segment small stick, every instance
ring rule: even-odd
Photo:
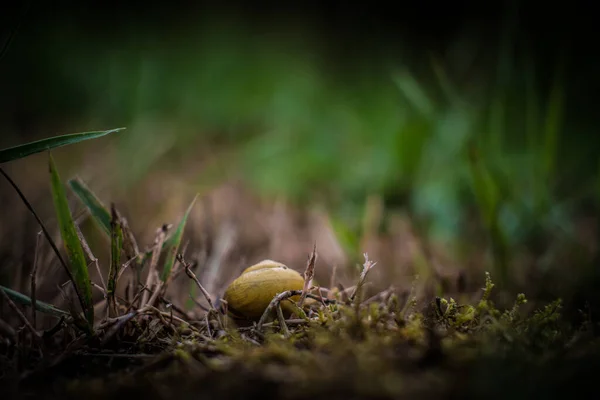
[[[276,309],[279,322],[284,335],[284,337],[288,338],[290,336],[290,332],[286,324],[282,309],[280,303],[278,303]]]
[[[335,284],[337,269],[337,264],[334,264],[332,268],[332,271],[330,281],[330,288],[334,288]]]
[[[89,246],[78,225],[75,225],[76,231],[83,248],[90,261],[95,264],[96,269],[100,278],[101,283],[104,290],[104,294],[106,295],[107,288],[102,275],[99,265],[98,260],[93,254]]]
[[[37,275],[38,260],[40,249],[40,240],[42,233],[41,231],[37,234],[35,251],[34,256],[33,267],[31,273],[31,283],[30,290],[32,305],[32,322],[33,328],[37,330],[37,313],[36,311],[37,301],[36,297]]]
[[[182,254],[178,254],[177,259],[184,267],[186,273],[190,279],[194,280],[197,286],[201,291],[209,304],[209,305],[212,310],[216,310],[212,302],[210,295],[207,291],[202,285],[199,281],[194,273],[191,269],[191,264],[185,261]]]
[[[151,296],[146,305],[152,306],[153,305],[160,294],[162,288],[164,284],[163,280],[158,279],[158,282],[154,291]],[[156,276],[155,281],[158,277],[158,272],[154,271]]]
[[[118,283],[118,281],[123,274],[124,272],[129,266],[132,262],[136,260],[138,256],[133,256],[135,257],[131,258],[123,264],[119,272],[119,274],[116,280]]]
[[[303,290],[290,290],[281,293],[274,297],[273,299],[265,310],[259,321],[257,325],[257,330],[260,332],[263,326],[268,326],[265,323],[266,319],[269,314],[277,304],[286,299],[301,294]],[[321,300],[319,296],[310,293],[305,296],[316,300]],[[322,299],[326,304],[337,304],[336,300],[330,299]]]
[[[288,326],[293,325],[301,325],[306,324],[309,322],[308,321],[304,319],[300,319],[294,318],[296,319],[289,319],[285,320],[285,321]],[[241,327],[237,329],[240,331],[248,331],[254,329],[253,327]],[[274,322],[263,323],[262,327],[272,327],[274,324]]]
[[[257,329],[260,333],[262,331],[262,327],[266,320],[268,316],[277,305],[282,301],[296,295],[303,293],[303,290],[289,290],[281,293],[274,297],[263,313],[257,325]]]
[[[355,296],[362,287],[368,273],[377,263],[369,260],[368,258],[368,254],[364,252],[365,261],[363,265],[363,269],[360,276],[359,280],[350,298],[351,301],[354,301]]]
[[[129,306],[127,312],[131,311],[134,307],[135,302],[139,299],[144,292],[148,290],[145,286],[141,288],[141,289],[134,297]]]
[[[309,255],[306,269],[304,273],[304,286],[302,290],[302,294],[298,303],[298,307],[301,307],[305,299],[313,280],[314,276],[315,263],[317,258],[316,249],[316,244],[315,242],[312,253]]]
[[[129,313],[117,318],[116,324],[109,330],[102,341],[102,345],[105,345],[128,321],[135,317],[138,313],[137,309],[136,311]]]
[[[39,334],[30,323],[26,317],[5,292],[4,289],[0,288],[0,292],[1,292],[4,299],[7,303],[9,307],[13,309],[19,318],[31,332],[35,338],[40,338]]]
[[[168,231],[171,225],[164,224],[161,228],[157,229],[157,232],[154,244],[151,261],[147,278],[145,286],[151,288],[154,283],[156,270],[159,258],[162,248],[164,242]],[[141,306],[142,307],[148,303],[148,292],[144,292],[142,297]]]
[[[102,293],[105,297],[106,295],[105,289],[101,286],[93,282],[91,282],[92,286],[93,286],[101,292],[102,292]]]

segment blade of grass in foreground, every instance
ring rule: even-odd
[[[94,219],[105,233],[110,236],[111,234],[111,216],[108,210],[95,194],[90,190],[80,178],[76,178],[69,180],[69,185],[73,191],[79,198],[82,202],[89,210]]]
[[[56,213],[60,228],[61,234],[69,259],[70,268],[77,294],[88,323],[88,327],[91,329],[94,319],[94,312],[92,298],[91,285],[88,270],[83,251],[68,204],[64,188],[54,162],[53,158],[49,154],[49,166],[51,178],[51,184],[52,192]]]
[[[38,300],[36,302],[36,310],[40,312],[53,315],[59,317],[67,317],[70,315],[69,312],[60,309],[50,304],[42,302]],[[31,306],[32,302],[31,298],[25,295],[13,290],[0,285],[0,289],[4,291],[12,300],[22,305],[27,306]]]
[[[0,151],[0,163],[6,162],[26,157],[30,155],[55,148],[77,143],[83,141],[97,138],[126,129],[124,128],[115,128],[117,129],[70,134],[54,137],[44,139],[1,150]]]
[[[177,250],[178,250],[186,223],[192,208],[195,203],[198,196],[196,195],[189,206],[181,220],[176,230],[172,236],[165,242],[165,246],[162,247],[167,249],[167,256],[161,277],[162,281],[166,282],[170,275],[176,256]]]
[[[111,260],[108,279],[107,290],[107,299],[109,307],[109,317],[117,317],[116,303],[114,298],[116,289],[116,282],[120,267],[120,257],[123,244],[123,234],[122,229],[114,204],[112,208],[111,233]]]

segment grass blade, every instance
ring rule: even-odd
[[[117,312],[115,300],[116,283],[120,267],[120,258],[123,245],[123,233],[120,221],[115,208],[113,204],[111,209],[112,213],[111,226],[111,260],[108,279],[107,292],[107,298],[109,309],[109,317],[117,317]]]
[[[97,138],[126,129],[124,128],[117,128],[109,130],[79,133],[63,135],[44,139],[28,143],[5,149],[0,150],[0,163],[6,162],[26,157],[30,155],[55,148],[77,143],[83,141]]]
[[[59,317],[66,317],[70,316],[69,312],[65,311],[54,306],[50,304],[36,300],[36,310],[40,312],[52,315]],[[14,301],[22,305],[27,306],[32,306],[32,301],[30,297],[8,288],[0,285],[0,289],[1,289]]]
[[[89,210],[94,219],[103,231],[109,236],[111,235],[111,214],[100,200],[85,184],[80,178],[75,178],[70,180],[69,181],[69,185],[73,191],[79,198],[82,202]]]
[[[74,286],[89,326],[91,329],[94,319],[94,312],[92,298],[91,285],[88,270],[83,251],[68,204],[64,188],[54,162],[53,158],[49,154],[49,166],[51,177],[51,185],[53,198],[56,212],[64,245],[69,258],[70,269],[73,279]]]
[[[198,196],[196,195],[189,206],[181,220],[176,230],[170,238],[166,241],[163,247],[167,249],[167,254],[164,266],[161,277],[162,282],[166,282],[170,275],[176,256],[177,250],[178,250],[186,223],[192,208],[195,203]]]

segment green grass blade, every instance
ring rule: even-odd
[[[99,199],[85,184],[80,178],[74,178],[69,181],[69,185],[73,191],[79,198],[82,202],[89,210],[94,219],[103,231],[109,236],[111,235],[111,216],[109,211]]]
[[[109,130],[79,133],[63,135],[44,139],[1,150],[0,151],[0,163],[6,162],[26,157],[30,155],[55,148],[77,143],[83,141],[97,138],[126,129],[124,128],[117,128]]]
[[[36,300],[36,310],[40,312],[52,315],[59,317],[66,317],[70,316],[69,312],[65,311],[54,306],[50,304]],[[14,301],[22,305],[27,306],[32,306],[32,301],[30,297],[8,288],[0,285],[0,289],[4,290],[5,293]]]
[[[195,203],[198,196],[196,195],[189,206],[181,220],[176,230],[172,236],[166,241],[163,247],[167,249],[167,254],[164,266],[161,277],[162,281],[166,282],[170,275],[176,257],[176,253],[179,247],[185,226],[190,213]]]
[[[543,159],[544,175],[543,179],[547,180],[552,176],[556,169],[557,153],[559,141],[559,131],[562,123],[563,111],[563,103],[562,88],[557,77],[553,86],[547,108],[544,129]]]
[[[53,198],[56,212],[64,245],[69,258],[69,265],[78,297],[90,328],[92,327],[94,319],[94,312],[92,299],[91,284],[87,266],[83,251],[68,204],[64,187],[61,181],[53,159],[49,154],[49,165],[51,177],[51,185]]]
[[[109,312],[111,317],[116,317],[117,315],[116,305],[114,299],[116,288],[116,282],[120,267],[120,262],[121,251],[123,247],[123,233],[121,224],[115,208],[112,206],[111,233],[111,259],[107,287],[107,299],[109,306]]]

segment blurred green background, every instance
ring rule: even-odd
[[[0,66],[2,148],[51,135],[126,126],[125,132],[83,147],[95,154],[93,162],[78,146],[63,152],[62,165],[73,164],[70,173],[75,174],[80,166],[94,163],[97,174],[109,176],[114,191],[130,197],[137,184],[155,176],[153,184],[159,186],[166,176],[182,179],[191,190],[206,193],[225,181],[240,181],[265,200],[284,199],[299,209],[316,206],[326,210],[339,243],[352,258],[360,262],[361,241],[369,222],[369,198],[377,197],[383,206],[383,217],[377,220],[375,230],[385,236],[391,214],[409,214],[420,237],[449,246],[459,263],[473,253],[485,253],[483,267],[509,282],[524,252],[534,258],[526,263],[541,276],[552,270],[586,275],[596,256],[600,178],[595,100],[598,87],[596,63],[590,61],[580,11],[547,7],[543,17],[532,8],[507,7],[496,13],[464,3],[393,13],[385,8],[377,10],[378,18],[359,8],[332,6],[317,17],[316,8],[269,9],[166,6],[121,8],[110,2],[95,11],[82,5],[75,9],[59,2],[51,6],[35,4],[6,16],[4,39],[19,25]]]

